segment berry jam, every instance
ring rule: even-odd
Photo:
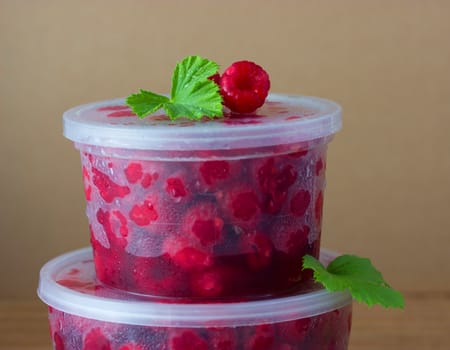
[[[114,153],[113,149],[80,145],[84,184],[91,238],[98,278],[106,285],[133,292],[166,297],[213,298],[278,295],[294,290],[309,280],[310,275],[302,273],[300,263],[302,256],[308,254],[318,257],[320,243],[326,145],[326,141],[300,147],[294,145],[274,146],[269,153],[267,146],[258,158],[258,150],[253,150],[252,156],[241,158],[233,157],[220,159],[211,151],[194,152],[193,160],[153,160],[146,156],[145,151],[127,151],[127,157],[105,155]]]
[[[347,350],[351,323],[351,304],[339,309],[315,316],[285,322],[271,323],[265,323],[249,326],[227,327],[211,327],[189,328],[144,326],[107,322],[81,317],[49,307],[50,330],[55,350],[226,350]]]

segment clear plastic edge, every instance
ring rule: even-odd
[[[314,119],[305,119],[301,122],[303,127],[309,131],[303,135],[295,125],[286,126],[281,124],[278,128],[271,125],[269,134],[267,126],[251,126],[252,134],[248,133],[249,128],[234,129],[224,134],[222,130],[213,130],[201,127],[185,139],[178,134],[172,132],[154,133],[151,128],[124,128],[117,130],[111,127],[96,125],[87,125],[74,120],[70,116],[84,109],[96,106],[123,101],[123,98],[90,103],[74,107],[63,113],[63,135],[74,142],[97,146],[125,148],[143,150],[147,149],[154,150],[191,150],[212,149],[217,150],[235,148],[246,148],[275,146],[281,143],[273,141],[281,138],[283,142],[290,143],[303,142],[332,135],[339,131],[342,126],[342,107],[335,102],[327,99],[311,96],[300,96],[271,93],[268,98],[281,99],[293,99],[298,98],[309,99],[310,104],[322,104],[325,110],[324,114]],[[239,146],[239,140],[244,140],[245,146]],[[189,144],[194,140],[195,147]]]
[[[57,283],[54,279],[55,274],[63,268],[73,263],[92,258],[92,251],[89,247],[61,255],[45,264],[40,271],[40,278],[37,293],[40,299],[49,306],[63,312],[81,317],[109,322],[134,325],[170,327],[231,327],[257,325],[263,323],[272,323],[285,322],[320,315],[346,306],[352,303],[352,298],[348,292],[329,292],[325,290],[316,291],[301,295],[253,301],[224,303],[220,304],[190,304],[164,303],[110,299],[86,294],[72,290]],[[324,263],[328,263],[336,254],[322,248],[321,258]]]

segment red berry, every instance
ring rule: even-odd
[[[176,177],[171,177],[166,180],[166,190],[172,197],[176,199],[179,198],[184,197],[187,195],[187,191],[183,182],[180,178]]]
[[[258,210],[259,205],[258,204],[258,200],[256,194],[253,192],[250,191],[246,192],[242,192],[237,194],[234,199],[232,203],[233,212],[236,217],[243,220],[250,220],[255,214]]]
[[[130,163],[125,169],[124,171],[128,181],[129,182],[133,184],[137,182],[142,176],[143,175],[142,166],[140,163]]]
[[[316,174],[314,175],[318,176],[320,175],[321,171],[325,169],[325,165],[323,160],[322,159],[321,157],[316,163],[315,172]]]
[[[303,216],[305,213],[310,203],[311,197],[309,192],[305,190],[299,190],[292,198],[290,204],[291,213],[297,216]]]
[[[205,182],[209,185],[213,184],[217,181],[224,180],[229,176],[230,172],[230,164],[225,161],[207,161],[202,164],[200,168],[200,172]]]
[[[163,244],[162,251],[170,256],[174,263],[184,269],[189,270],[202,269],[211,265],[213,262],[211,255],[207,252],[203,250],[198,247],[193,246],[193,242],[189,239],[182,236],[170,236],[166,238]]]
[[[241,243],[241,249],[247,256],[247,262],[250,268],[257,270],[267,267],[271,264],[273,252],[273,245],[269,237],[263,234],[258,232],[243,235]]]
[[[158,213],[155,206],[152,200],[145,200],[142,205],[137,205],[139,204],[134,205],[129,214],[130,219],[134,221],[137,225],[141,226],[145,226],[156,220],[158,217]]]
[[[183,223],[183,231],[190,237],[195,237],[204,246],[206,246],[217,243],[223,239],[223,230],[224,220],[219,216],[217,208],[213,203],[207,202],[203,203],[200,203],[190,208],[186,214]]]
[[[272,325],[266,324],[255,326],[255,331],[253,335],[248,338],[248,342],[244,349],[250,350],[262,350],[271,349],[275,339],[275,331]]]
[[[183,331],[176,331],[169,336],[168,343],[168,349],[173,350],[208,350],[208,342],[197,333],[191,330],[185,330]]]
[[[111,346],[109,341],[102,333],[100,329],[101,328],[94,328],[87,334],[84,340],[84,342],[82,350],[111,350]]]
[[[208,79],[212,81],[218,85],[220,88],[220,79],[221,81],[220,75],[221,74],[217,73],[213,75],[208,78]]]
[[[287,198],[289,188],[294,184],[297,178],[298,173],[293,165],[289,164],[277,164],[274,158],[269,158],[262,165],[256,162],[257,169],[256,170],[256,174],[261,192],[264,194],[263,203],[263,209],[270,214],[275,214],[280,211]]]
[[[65,350],[64,342],[59,332],[55,332],[53,337],[55,350]]]
[[[313,326],[311,318],[305,318],[287,322],[282,322],[277,325],[278,337],[284,341],[288,342],[292,344],[298,344],[302,343],[305,339],[312,326]]]
[[[192,275],[191,280],[191,287],[194,295],[204,297],[214,297],[218,296],[222,294],[224,288],[224,284],[223,277],[218,270],[213,270],[205,272],[200,272]]]
[[[239,61],[234,63],[224,71],[221,77],[220,84],[221,92],[225,106],[229,107],[233,112],[242,113],[251,113],[264,104],[270,88],[270,83],[269,76],[263,68],[253,62],[247,61]]]
[[[98,189],[102,198],[108,203],[111,203],[114,199],[118,197],[122,198],[130,193],[129,187],[125,186],[121,186],[112,181],[108,176],[97,169],[92,167],[93,177],[93,183]]]
[[[210,347],[211,350],[233,350],[238,348],[237,343],[237,338],[235,333],[236,331],[232,328],[208,328],[208,332]]]
[[[257,222],[261,212],[259,199],[255,191],[248,185],[241,185],[231,189],[225,194],[225,200],[222,204],[225,206],[224,210],[230,217],[233,224],[242,226],[253,229]]]
[[[148,188],[152,183],[154,179],[154,177],[150,174],[146,173],[148,174],[145,174],[141,182],[142,187],[144,188]]]
[[[310,232],[310,228],[308,226],[295,223],[293,224],[288,224],[274,225],[273,230],[273,241],[276,249],[292,256],[302,256],[308,253],[308,237]]]

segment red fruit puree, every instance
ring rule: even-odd
[[[203,350],[347,350],[351,324],[351,304],[342,308],[320,315],[291,321],[248,326],[230,327],[204,327],[200,328],[144,326],[114,323],[85,318],[50,308],[49,317],[52,338],[55,350]]]
[[[318,163],[325,164],[326,143],[300,152],[296,150],[281,155],[276,148],[271,156],[229,160],[193,161],[163,161],[139,159],[139,153],[134,159],[123,159],[82,152],[83,173],[87,202],[87,210],[98,278],[105,284],[134,292],[173,297],[230,297],[260,295],[274,295],[291,290],[307,277],[300,269],[301,256],[308,254],[318,257],[321,229],[322,193],[324,189],[324,171],[316,171]],[[103,153],[100,147],[97,153]]]

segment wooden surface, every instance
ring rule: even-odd
[[[364,306],[355,304],[354,311],[352,332],[349,350],[432,350],[450,350],[450,293],[414,293],[406,294],[406,311],[388,310],[376,307],[369,309]],[[0,350],[51,350],[50,339],[48,329],[46,307],[38,301],[2,300],[0,304]]]

